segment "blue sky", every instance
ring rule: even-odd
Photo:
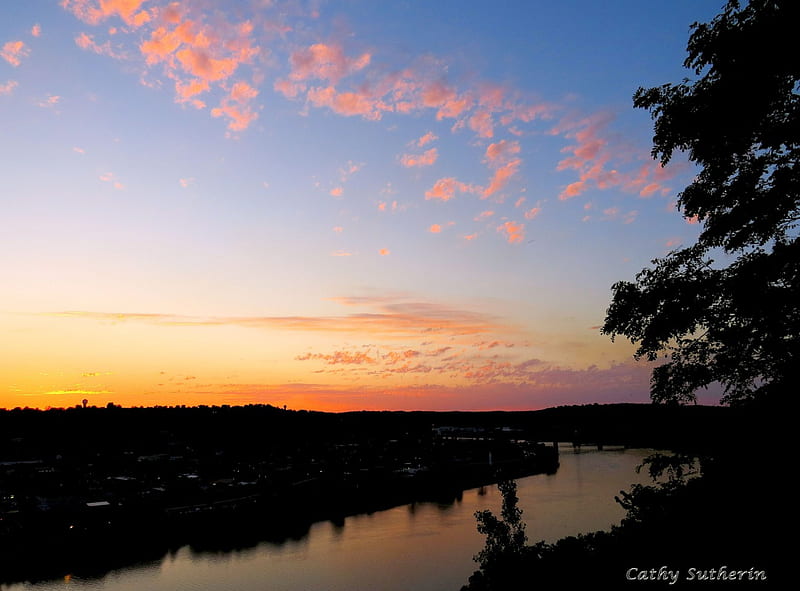
[[[722,6],[719,2],[338,2],[102,0],[8,1],[0,5],[0,157],[4,163],[0,255],[7,286],[0,298],[0,318],[9,336],[0,347],[9,364],[0,372],[0,406],[66,406],[81,400],[129,405],[260,402],[328,410],[363,408],[434,409],[536,408],[567,403],[647,400],[648,366],[631,361],[632,347],[598,334],[615,280],[631,279],[650,260],[695,239],[699,228],[674,208],[676,197],[694,172],[680,156],[664,169],[650,159],[650,114],[631,108],[636,87],[675,82],[691,74],[682,67],[691,22],[710,20]]]

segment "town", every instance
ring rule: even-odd
[[[202,546],[237,545],[302,536],[312,523],[422,501],[453,503],[467,489],[537,473],[555,472],[558,468],[557,441],[588,444],[657,445],[660,432],[666,438],[674,419],[667,410],[645,405],[600,405],[515,413],[356,412],[328,413],[289,410],[268,405],[123,408],[112,404],[95,408],[84,403],[68,409],[0,409],[0,552],[4,577],[52,576],[60,562],[105,568],[115,555],[140,556],[185,544]],[[723,408],[682,409],[680,421],[686,438],[708,426],[707,415]],[[54,557],[44,566],[38,558],[44,554]]]

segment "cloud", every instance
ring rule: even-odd
[[[494,215],[496,213],[495,212],[491,210],[487,210],[482,212],[475,217],[473,220],[477,222],[482,221]]]
[[[515,159],[505,164],[496,170],[488,186],[482,191],[482,198],[485,199],[502,190],[514,176],[518,173],[519,167],[521,163],[521,159]]]
[[[432,224],[428,229],[429,232],[434,233],[440,233],[446,228],[454,226],[457,223],[453,221],[450,221],[443,225],[439,224]]]
[[[425,193],[426,200],[435,199],[446,201],[454,198],[456,191],[462,192],[475,193],[481,189],[475,186],[466,184],[456,180],[455,178],[449,177],[437,180],[432,188]]]
[[[381,248],[378,253],[382,256],[386,256],[390,254],[391,253],[389,249],[385,248]]]
[[[30,54],[30,50],[23,41],[16,40],[18,41],[7,41],[0,50],[0,56],[13,66],[18,67],[21,63],[21,59],[28,56]]]
[[[172,4],[172,10],[162,13],[162,24],[150,32],[149,36],[138,47],[148,66],[161,65],[165,75],[174,82],[176,102],[190,104],[197,108],[203,108],[207,104],[199,96],[214,90],[226,92],[219,104],[210,111],[212,117],[227,118],[229,131],[233,132],[246,130],[259,116],[251,104],[259,93],[249,82],[233,79],[242,65],[250,64],[262,49],[253,40],[253,24],[249,21],[231,23],[216,17],[212,26],[203,22],[203,14],[191,19],[184,5]]]
[[[521,150],[519,142],[515,141],[502,140],[495,143],[491,143],[487,148],[485,152],[485,161],[491,166],[496,167],[501,166],[514,158]]]
[[[476,132],[477,135],[482,138],[490,138],[494,136],[494,122],[491,113],[486,110],[478,110],[469,118],[468,122],[469,128]]]
[[[31,29],[31,35],[34,37],[40,37],[41,33],[41,26],[38,24],[34,24]]]
[[[39,107],[46,108],[54,108],[60,102],[61,98],[59,95],[48,95],[47,98],[42,100],[37,103]]]
[[[587,185],[585,181],[577,181],[569,184],[559,195],[559,200],[566,200],[579,195],[583,193],[586,189]]]
[[[376,358],[369,355],[370,353],[342,351],[336,351],[332,354],[308,353],[295,357],[295,359],[300,361],[315,360],[321,360],[330,365],[336,365],[343,364],[350,365],[373,364],[377,362]]]
[[[542,208],[538,207],[534,207],[529,210],[525,212],[524,216],[527,220],[531,220],[536,218],[539,214]]]
[[[331,256],[338,257],[346,257],[353,256],[353,253],[350,252],[345,250],[339,250],[332,253],[331,252]]]
[[[294,81],[313,79],[321,79],[335,84],[345,76],[363,69],[371,62],[371,53],[364,53],[355,58],[349,58],[345,56],[343,48],[339,45],[318,43],[292,53],[290,57],[291,70],[290,77]]]
[[[104,182],[110,183],[115,189],[120,190],[124,189],[124,185],[120,182],[112,172],[108,172],[100,175],[99,179]]]
[[[644,150],[627,146],[609,132],[608,127],[613,118],[610,113],[600,112],[576,120],[566,118],[549,131],[553,135],[561,134],[574,142],[561,151],[570,154],[557,164],[557,171],[573,170],[578,172],[579,180],[569,183],[559,195],[559,200],[566,200],[579,195],[592,188],[604,190],[618,187],[629,193],[637,193],[641,197],[649,197],[657,193],[667,195],[671,190],[664,184],[686,167],[686,163],[676,162],[668,168],[663,166]],[[638,168],[631,170],[627,162],[644,161]],[[624,166],[629,170],[620,170]]]
[[[433,165],[436,161],[438,157],[438,150],[435,148],[431,148],[423,153],[422,155],[418,155],[404,154],[401,158],[401,163],[403,166],[408,168],[413,167],[421,167]]]
[[[61,0],[60,4],[65,9],[71,12],[79,19],[89,24],[96,25],[105,20],[114,16],[120,17],[127,26],[140,27],[151,20],[151,14],[146,10],[142,9],[142,5],[148,0]]]
[[[109,40],[102,44],[97,44],[92,36],[82,32],[82,33],[75,38],[75,43],[82,49],[94,52],[99,55],[104,55],[116,59],[123,59],[127,56],[123,53],[113,49]]]
[[[179,181],[180,186],[184,188],[188,188],[190,185],[194,184],[195,179],[193,178],[180,178]]]
[[[336,188],[331,189],[329,193],[332,196],[336,197],[340,197],[342,196],[344,191],[343,187],[334,187]]]
[[[308,91],[307,98],[311,104],[317,107],[326,106],[339,115],[350,116],[361,116],[366,119],[377,120],[381,118],[383,112],[392,109],[387,104],[368,95],[360,92],[339,92],[332,85],[325,88],[313,88]]]
[[[512,244],[521,243],[524,239],[524,224],[518,224],[512,221],[508,221],[497,228],[498,231],[506,233],[508,242]]]
[[[384,297],[340,297],[331,299],[343,306],[361,308],[365,310],[338,316],[268,316],[246,317],[199,317],[170,314],[140,313],[117,313],[82,311],[70,311],[54,313],[44,315],[69,320],[90,320],[115,324],[130,322],[146,323],[166,327],[202,327],[235,326],[259,329],[319,332],[323,333],[362,334],[381,335],[385,337],[418,337],[422,335],[456,336],[485,334],[508,329],[488,315],[432,302],[406,300],[402,298],[388,296]]]
[[[227,117],[229,120],[228,129],[232,131],[243,131],[259,116],[253,110],[249,103],[258,95],[258,91],[245,82],[239,81],[234,84],[231,89],[229,95],[223,98],[219,106],[211,110],[212,117]]]
[[[418,139],[416,142],[416,145],[421,148],[427,144],[438,139],[438,136],[429,131]]]
[[[18,81],[10,80],[5,83],[0,85],[0,95],[10,95],[18,85]]]

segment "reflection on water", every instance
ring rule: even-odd
[[[474,513],[485,508],[499,513],[500,496],[495,485],[466,491],[452,503],[417,503],[379,512],[313,524],[305,536],[279,542],[262,542],[248,548],[212,552],[186,546],[166,555],[159,561],[114,571],[97,580],[82,580],[77,577],[45,584],[0,586],[3,591],[39,590],[178,591],[289,591],[428,590],[459,589],[476,567],[472,558],[482,547],[484,539],[477,531]],[[634,471],[649,450],[607,450],[601,452],[583,447],[579,454],[564,445],[559,470],[553,475],[537,475],[518,480],[518,494],[530,541],[554,541],[565,536],[607,528],[619,521],[625,513],[613,498],[635,482],[647,482],[647,476]]]

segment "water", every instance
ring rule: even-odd
[[[101,579],[83,580],[73,576],[49,583],[0,585],[3,591],[31,589],[38,591],[353,591],[440,591],[449,589],[458,591],[477,567],[472,558],[483,546],[484,537],[477,532],[474,512],[487,508],[499,514],[501,498],[495,485],[466,491],[455,504],[417,503],[379,512],[346,518],[343,523],[322,522],[312,525],[307,536],[279,544],[263,543],[251,548],[221,553],[196,552],[186,546],[158,561],[110,572]],[[635,482],[648,482],[647,476],[634,470],[652,450],[609,450],[600,452],[586,447],[576,454],[566,445],[561,449],[560,468],[555,475],[537,475],[518,480],[518,493],[530,543],[540,540],[552,542],[569,535],[605,529],[619,522],[625,513],[613,498]]]

